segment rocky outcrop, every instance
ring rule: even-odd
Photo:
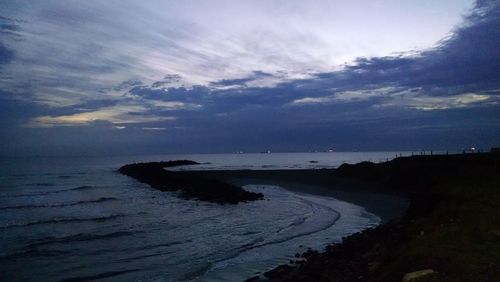
[[[425,270],[421,270],[413,272],[412,272],[405,274],[402,280],[402,282],[414,282],[423,281],[424,279],[428,279],[428,277],[436,273],[434,270],[430,269],[423,269]]]
[[[184,165],[193,165],[198,163],[186,160],[177,160],[179,161],[156,162],[128,164],[120,168],[119,172],[136,179],[141,182],[147,184],[156,189],[163,191],[181,191],[181,197],[188,199],[194,199],[221,204],[237,204],[237,203],[257,200],[263,198],[263,194],[257,193],[249,192],[239,187],[221,181],[200,176],[194,173],[186,174],[165,170],[166,167],[170,167]]]

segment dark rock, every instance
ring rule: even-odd
[[[254,276],[250,278],[245,280],[244,282],[251,282],[258,281],[262,280],[260,278],[260,276],[256,275],[258,276]]]
[[[179,161],[158,162],[130,164],[120,167],[119,172],[136,179],[141,182],[147,184],[156,189],[163,191],[181,191],[181,197],[187,199],[195,199],[222,204],[236,204],[240,202],[254,201],[263,198],[263,193],[258,193],[248,192],[241,188],[215,179],[210,179],[194,174],[183,174],[176,172],[166,170],[163,168],[184,165],[190,165],[197,164],[196,162],[184,160],[177,160]]]
[[[435,271],[431,269],[423,269],[425,270],[421,270],[405,274],[402,280],[402,282],[422,281],[424,278],[429,276],[435,274]]]
[[[263,275],[272,280],[277,279],[283,276],[283,274],[288,273],[293,267],[286,265],[280,265],[274,269],[265,273]]]

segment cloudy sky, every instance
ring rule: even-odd
[[[210,0],[162,1],[97,1],[21,1],[0,2],[0,155],[81,155],[96,154],[259,151],[270,149],[274,151],[343,150],[380,150],[459,149],[472,146],[487,148],[500,145],[500,2],[493,0],[401,1],[397,0],[249,1]]]

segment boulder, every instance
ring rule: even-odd
[[[438,273],[431,269],[424,269],[418,271],[412,272],[405,274],[402,280],[402,282],[412,282],[421,281],[429,276]]]

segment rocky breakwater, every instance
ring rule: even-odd
[[[199,163],[186,160],[176,160],[178,161],[156,162],[140,163],[128,164],[120,168],[119,172],[147,184],[156,189],[163,191],[180,191],[183,198],[188,199],[194,199],[221,204],[234,204],[262,199],[264,194],[246,191],[240,187],[224,182],[218,180],[206,178],[195,173],[183,174],[177,172],[165,170],[165,168],[183,165],[194,165]]]

